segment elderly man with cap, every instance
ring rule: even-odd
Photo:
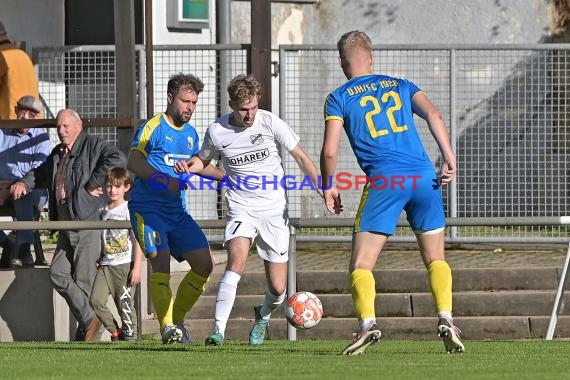
[[[9,207],[15,210],[16,219],[20,221],[32,221],[36,210],[47,203],[47,189],[35,189],[16,201],[11,196],[9,190],[10,185],[21,178],[28,172],[37,167],[46,160],[51,151],[52,147],[49,137],[44,128],[17,128],[13,129],[0,129],[0,207]],[[11,241],[1,229],[0,231],[0,244],[3,248],[2,255],[0,259],[0,268],[28,267],[35,265],[31,252],[31,243],[33,243],[33,231],[27,230],[16,230],[16,247],[12,247]],[[17,102],[14,111],[18,120],[37,119],[42,118],[42,103],[33,96],[27,95],[20,98]],[[44,258],[36,257],[36,264],[46,265]]]
[[[57,131],[60,143],[55,146],[45,162],[29,172],[20,180],[11,185],[10,192],[14,199],[18,199],[39,186],[49,188],[49,218],[53,221],[85,221],[100,220],[100,211],[108,202],[108,198],[103,189],[105,185],[105,175],[110,168],[115,166],[124,167],[126,163],[123,155],[118,148],[100,137],[88,133],[83,127],[83,121],[74,109],[64,109],[59,111],[56,117]],[[102,230],[59,230],[56,250],[50,264],[50,278],[54,288],[66,301],[72,314],[79,323],[74,340],[89,341],[100,338],[99,331],[101,323],[89,302],[89,298],[97,271],[96,262],[101,253]]]
[[[22,95],[26,94],[31,95],[37,98],[39,97],[37,76],[32,61],[26,52],[15,47],[8,38],[4,25],[0,21],[0,120],[15,119],[16,117],[14,110],[17,101]]]

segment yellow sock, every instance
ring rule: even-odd
[[[156,272],[151,274],[150,283],[150,291],[154,307],[160,326],[161,331],[168,325],[173,323],[172,320],[172,310],[173,308],[172,293],[169,282],[170,280],[170,274],[166,273]]]
[[[438,313],[443,312],[447,312],[451,313],[452,309],[452,275],[451,270],[447,262],[442,260],[435,260],[430,263],[427,269],[428,269],[429,282],[436,305]]]
[[[208,279],[201,276],[190,270],[179,285],[174,303],[173,314],[173,320],[175,324],[182,323],[186,314],[193,306],[203,292]]]
[[[365,318],[375,318],[375,299],[376,295],[375,284],[375,280],[371,271],[362,269],[356,269],[350,274],[352,298],[355,310],[359,321],[361,321]]]

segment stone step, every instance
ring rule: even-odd
[[[507,268],[491,268],[489,269],[457,269],[453,271],[453,285],[454,291],[494,290],[551,290],[557,288],[559,275],[557,268],[534,268],[530,269],[522,268],[511,269]],[[430,291],[426,270],[413,269],[409,270],[392,270],[381,270],[373,272],[376,282],[377,292],[383,293],[420,292]],[[348,272],[297,272],[297,288],[307,290],[311,289],[318,293],[328,293],[333,292],[337,293],[350,292]]]
[[[479,268],[454,270],[454,312],[456,324],[462,329],[464,339],[520,339],[545,336],[556,292],[560,270],[556,268]],[[378,320],[385,339],[438,339],[435,333],[435,307],[429,288],[426,271],[422,269],[400,270],[374,270],[377,290],[376,305]],[[325,316],[318,326],[307,331],[297,330],[297,339],[336,339],[350,341],[352,332],[357,328],[348,282],[348,273],[343,271],[298,271],[297,276],[297,289],[308,290],[318,295],[323,304]],[[238,287],[236,300],[226,334],[229,340],[247,340],[253,321],[253,306],[263,302],[263,294],[266,288],[264,272],[248,272],[243,277]],[[218,267],[207,285],[205,292],[186,319],[193,339],[202,342],[211,333],[217,287],[223,271]],[[274,313],[269,332],[272,339],[287,339],[287,324],[284,318],[284,307],[280,306]],[[569,338],[570,334],[570,308],[564,307],[569,301],[570,294],[563,298],[555,336]],[[158,335],[158,321],[149,319],[143,321],[143,333]],[[184,272],[172,272],[171,285],[174,292],[185,274]]]
[[[462,338],[465,342],[467,352],[469,349],[468,340],[502,340],[536,338],[543,338],[546,333],[549,320],[549,316],[511,316],[505,317],[488,316],[484,317],[455,317],[455,322],[462,331]],[[437,340],[436,329],[437,319],[433,317],[383,317],[376,319],[382,331],[382,338],[389,340],[409,339],[414,340]],[[352,338],[352,333],[357,327],[357,322],[355,318],[323,318],[319,324],[310,330],[296,330],[298,340],[316,339],[331,340],[343,340],[349,342]],[[228,323],[226,334],[227,340],[247,341],[253,320],[249,319],[231,319]],[[203,342],[206,337],[211,334],[213,319],[187,319],[186,323],[192,340],[196,342]],[[269,339],[280,340],[288,340],[286,319],[280,318],[274,318],[271,322],[269,329]],[[554,338],[565,338],[570,337],[570,316],[559,316]],[[159,326],[157,320],[143,320],[143,332],[159,339]]]
[[[453,285],[454,291],[541,290],[557,290],[560,269],[553,268],[516,268],[458,269],[453,271]],[[379,293],[429,292],[429,286],[426,271],[414,269],[408,270],[390,270],[373,271],[376,281],[376,288]],[[348,273],[341,271],[298,271],[297,276],[297,289],[307,290],[316,293],[351,293],[348,284]],[[237,295],[262,294],[266,286],[264,272],[246,272],[238,285]],[[212,275],[206,288],[205,295],[215,295],[222,273],[218,271]],[[171,278],[171,285],[174,291],[184,276],[186,272],[173,272]]]
[[[508,291],[488,292],[475,291],[471,292],[455,292],[453,298],[454,316],[514,316],[537,315],[550,315],[555,297],[555,291]],[[431,293],[391,293],[389,294],[377,294],[376,299],[376,312],[378,317],[426,317],[433,316],[436,309]],[[325,317],[342,318],[354,317],[352,299],[350,294],[317,294],[323,305]],[[237,297],[232,311],[231,318],[250,318],[253,314],[253,306],[263,303],[264,295],[242,295]],[[187,318],[196,319],[204,319],[213,318],[215,306],[215,295],[206,295],[201,297],[192,310],[187,314]],[[570,303],[570,295],[565,295],[559,315],[570,315],[570,308],[563,306]],[[274,316],[284,316],[283,304],[274,312]]]

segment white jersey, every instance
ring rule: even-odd
[[[129,229],[104,229],[102,238],[103,240],[103,253],[101,259],[101,265],[116,265],[130,263],[133,259],[133,252]],[[125,202],[110,210],[106,205],[101,211],[100,214],[102,220],[130,220],[130,217],[128,207],[128,202]]]
[[[278,148],[278,143],[288,151],[293,150],[298,144],[299,138],[285,122],[271,112],[259,109],[256,114],[252,127],[239,127],[228,124],[231,113],[223,116],[218,119],[208,127],[198,156],[205,160],[211,160],[220,157],[227,176],[219,185],[226,188],[226,198],[229,209],[242,206],[250,210],[269,210],[284,206],[286,202],[284,187],[284,174]]]

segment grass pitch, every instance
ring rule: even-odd
[[[348,342],[334,341],[269,341],[261,347],[250,346],[245,342],[230,341],[219,347],[205,347],[200,341],[187,345],[163,345],[157,341],[101,343],[24,342],[0,344],[0,370],[2,379],[221,379],[355,379],[517,379],[558,379],[569,378],[570,341],[554,341],[526,340],[522,341],[466,341],[466,354],[445,354],[441,341],[384,341],[372,346],[362,355],[353,357],[338,354]]]

